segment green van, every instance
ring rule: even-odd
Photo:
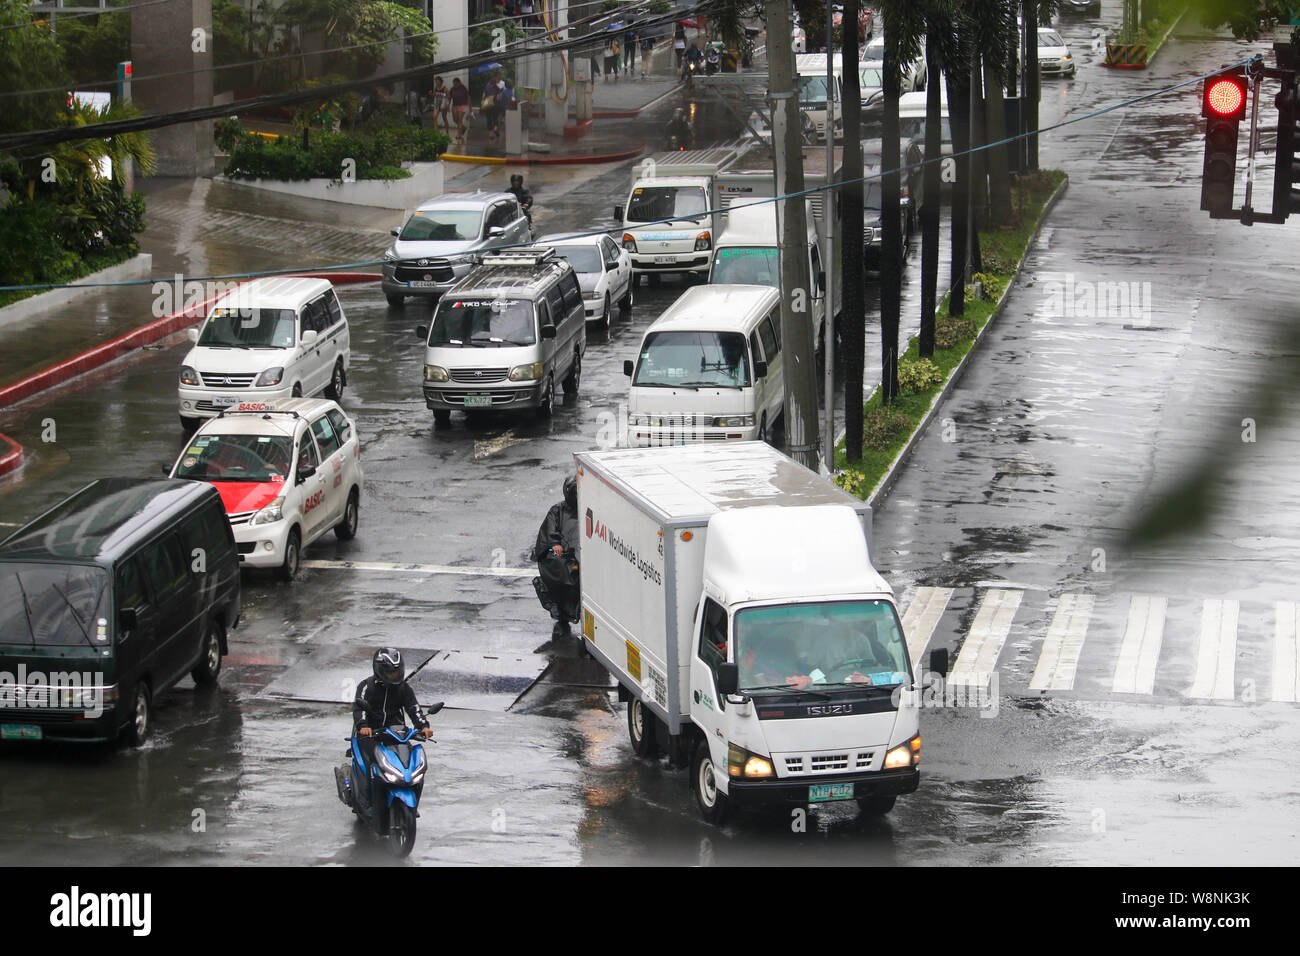
[[[151,730],[153,701],[189,673],[200,686],[215,683],[227,648],[226,629],[236,627],[240,612],[239,564],[234,539],[218,491],[208,483],[168,479],[107,478],[94,481],[0,542],[0,739],[105,741],[115,739],[124,729],[133,745],[142,743]]]

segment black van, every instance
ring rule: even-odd
[[[95,481],[0,542],[0,739],[112,740],[125,728],[133,745],[143,742],[151,728],[152,701],[189,673],[200,686],[214,683],[227,650],[226,631],[238,623],[240,608],[239,564],[234,539],[218,491],[208,483],[168,479],[109,478]]]

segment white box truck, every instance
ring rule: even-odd
[[[665,273],[694,273],[703,278],[709,270],[713,246],[721,227],[716,177],[719,171],[737,157],[737,151],[728,147],[657,153],[632,166],[632,182],[628,197],[622,205],[614,207],[614,216],[624,227],[622,245],[630,253],[634,279],[641,275],[655,276]]]
[[[869,563],[871,508],[762,442],[595,451],[577,455],[583,647],[611,671],[627,706],[632,749],[642,757],[665,751],[677,766],[689,765],[691,787],[704,818],[720,823],[732,807],[856,800],[866,813],[887,813],[897,796],[917,789],[921,743],[912,668],[891,589]]]

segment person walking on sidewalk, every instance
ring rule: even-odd
[[[455,143],[464,144],[466,135],[466,122],[470,101],[468,88],[463,84],[459,77],[454,77],[449,95],[449,98],[453,114],[455,118],[457,129]]]
[[[449,135],[451,131],[449,91],[445,85],[443,78],[440,76],[435,78],[435,84],[431,94],[431,98],[434,114],[434,120],[433,125],[436,132],[438,128],[440,118],[444,131]]]
[[[653,36],[646,36],[640,39],[641,53],[641,78],[645,79],[650,66],[651,52],[655,42]]]
[[[495,145],[499,137],[502,108],[497,99],[503,88],[499,73],[494,73],[484,88],[484,92],[481,104],[481,109],[487,123],[490,145]]]
[[[680,72],[685,54],[686,50],[686,40],[685,29],[683,25],[678,23],[675,30],[674,39],[675,69]]]
[[[610,37],[607,41],[604,48],[604,72],[606,79],[612,77],[616,81],[618,77],[619,67],[619,57],[620,49],[618,41],[615,37]]]
[[[624,31],[622,44],[623,58],[623,75],[628,75],[634,70],[638,41],[638,35],[635,28],[630,27]]]

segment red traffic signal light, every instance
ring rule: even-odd
[[[1202,115],[1207,118],[1217,118],[1238,121],[1244,119],[1247,99],[1247,88],[1245,76],[1239,71],[1231,71],[1211,78],[1206,81],[1202,104]]]

